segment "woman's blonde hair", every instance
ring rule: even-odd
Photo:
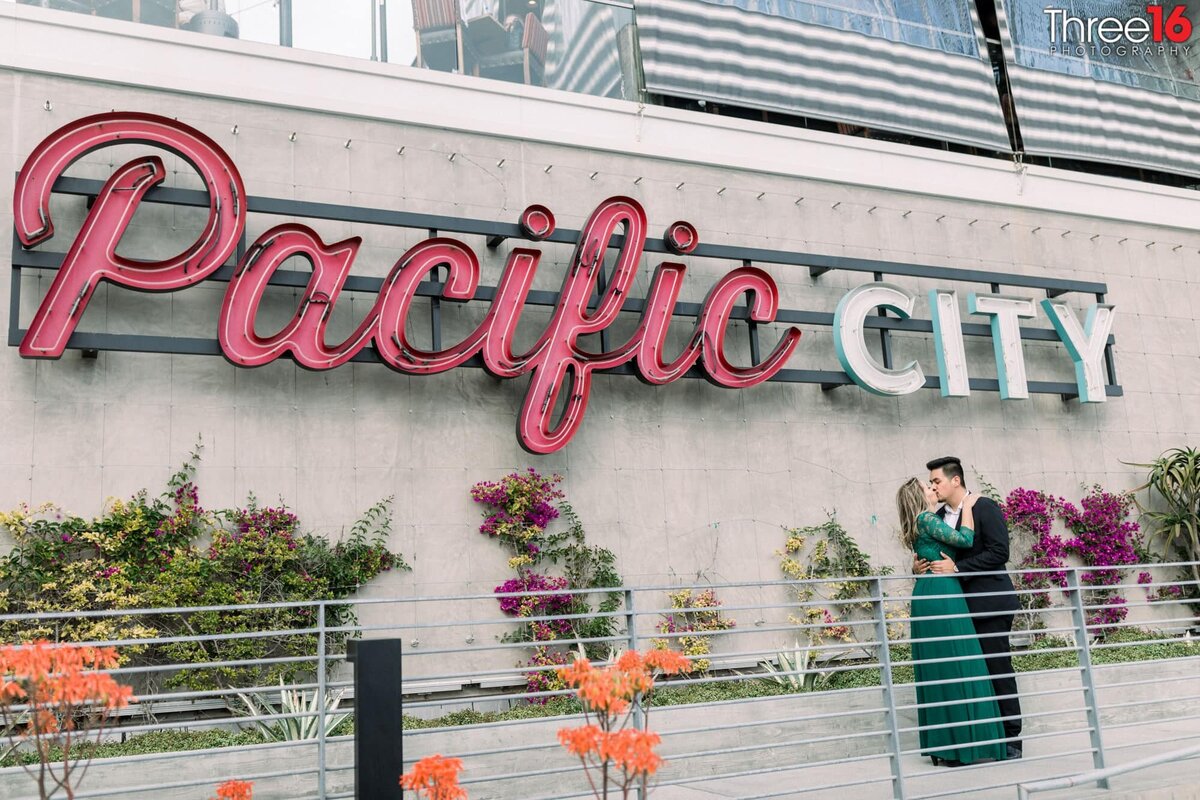
[[[897,493],[896,499],[901,531],[900,538],[903,545],[910,550],[914,549],[917,536],[917,519],[921,512],[927,509],[923,486],[917,478],[911,478],[900,487]]]

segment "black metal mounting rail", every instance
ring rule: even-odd
[[[763,249],[700,244],[689,257],[806,267],[814,278],[833,269],[869,273],[878,281],[887,275],[986,284],[993,293],[1007,287],[1043,290],[1049,298],[1069,293],[1091,294],[1102,303],[1108,288],[1101,283]],[[507,239],[525,239],[518,224],[370,208],[250,196],[246,208],[252,213],[319,219],[425,230],[432,236],[443,232],[485,236],[492,249]],[[75,332],[68,341],[67,349],[214,355],[222,355],[217,340],[191,337]],[[19,326],[21,270],[58,270],[65,254],[23,249],[14,235],[8,340],[11,347],[19,344],[26,331]],[[891,367],[891,332],[933,333],[931,320],[903,319],[881,315],[867,318],[866,327],[880,331],[884,365]],[[782,369],[771,380],[798,383],[817,383],[828,389],[854,383],[843,371]],[[145,202],[208,208],[209,198],[206,191],[158,187],[147,192]],[[435,280],[421,282],[416,295],[430,298],[432,338],[437,348],[442,340],[440,302],[443,284]],[[780,309],[776,323],[831,327],[834,315],[829,312]],[[93,198],[104,183],[97,180],[64,177],[55,182],[54,192]],[[1064,399],[1077,396],[1077,386],[1072,382],[1028,381],[1029,392],[1061,395]],[[745,305],[734,308],[731,319],[747,322],[752,359],[757,363],[761,349],[759,325],[749,322],[749,310]],[[279,269],[268,282],[271,286],[301,288],[308,284],[309,273]],[[1112,350],[1116,338],[1110,335],[1105,349],[1107,396],[1121,396]],[[379,292],[384,279],[350,275],[343,288],[351,292]],[[1020,333],[1022,340],[1058,342],[1058,334],[1050,328],[1022,327]],[[547,307],[557,306],[558,292],[534,290],[529,293],[528,305]],[[579,230],[558,229],[546,241],[567,244],[578,242]],[[962,329],[965,336],[991,337],[989,324],[963,322]],[[701,304],[680,302],[674,307],[674,316],[694,318],[701,312]],[[971,378],[971,390],[998,391],[998,379]],[[235,267],[227,263],[206,280],[228,283]],[[641,313],[645,300],[632,297],[623,303],[622,312]],[[671,253],[660,239],[648,239],[644,249],[651,253]],[[380,363],[372,350],[365,350],[353,357],[355,362]],[[480,286],[473,299],[491,301],[496,288]],[[602,371],[611,374],[637,374],[629,364]],[[925,388],[940,388],[939,377],[926,377]],[[698,367],[685,374],[691,379],[705,376]],[[619,248],[624,237],[614,235],[609,248]],[[476,356],[465,365],[482,368],[482,360]],[[607,348],[607,333],[601,333],[601,347]],[[246,249],[244,236],[239,255]]]

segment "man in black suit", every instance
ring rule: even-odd
[[[1020,608],[1012,581],[1007,574],[977,575],[973,573],[1005,570],[1009,556],[1009,534],[1002,510],[995,502],[985,497],[978,497],[974,506],[975,536],[973,546],[956,561],[942,552],[943,560],[930,562],[915,559],[913,571],[920,575],[928,567],[936,574],[958,574],[970,613],[987,615],[972,618],[989,671],[1003,721],[1009,759],[1022,758],[1022,745],[1019,738],[1022,728],[1021,713],[1011,659],[1009,638],[1015,614]],[[959,529],[963,502],[968,493],[960,460],[954,457],[942,457],[928,462],[930,482],[943,506],[936,512],[952,527]]]

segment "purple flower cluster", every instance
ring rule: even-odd
[[[1066,572],[1060,569],[1066,565],[1067,545],[1061,537],[1052,533],[1052,525],[1055,518],[1056,499],[1040,491],[1018,488],[1009,495],[1003,507],[1004,514],[1010,527],[1033,534],[1037,538],[1029,554],[1021,563],[1021,567],[1028,569],[1049,569],[1054,571],[1019,576],[1022,588],[1043,589],[1055,584],[1063,588],[1066,584]],[[1040,591],[1032,597],[1036,607],[1048,607],[1049,595]]]
[[[558,677],[554,668],[567,665],[571,660],[566,653],[559,651],[552,651],[543,646],[536,648],[532,658],[529,662],[517,666],[532,667],[536,669],[525,673],[526,681],[526,689],[528,693],[548,692],[564,688],[564,684]],[[529,698],[530,703],[546,704],[550,698],[546,697]]]
[[[262,537],[281,534],[290,536],[294,534],[299,524],[298,517],[285,508],[239,509],[234,519],[237,527],[235,539],[245,534],[253,532]]]
[[[500,607],[503,612],[512,616],[535,617],[548,617],[558,613],[566,613],[572,604],[572,594],[549,594],[529,596],[523,596],[517,593],[526,592],[553,592],[569,589],[567,578],[546,576],[535,573],[528,573],[520,577],[508,580],[494,589],[494,593],[516,595],[499,598]]]
[[[1088,627],[1105,628],[1118,625],[1126,618],[1128,611],[1125,597],[1116,594],[1108,596],[1103,605],[1093,610],[1088,619]]]
[[[1061,502],[1060,512],[1064,521],[1075,537],[1067,542],[1068,549],[1078,554],[1087,566],[1111,566],[1135,564],[1139,561],[1135,548],[1140,529],[1136,523],[1127,519],[1132,506],[1132,499],[1129,495],[1108,493],[1097,485],[1082,500],[1079,508],[1068,502]]]
[[[1184,590],[1182,586],[1175,584],[1159,587],[1158,591],[1148,598],[1154,602],[1183,599],[1184,595]]]
[[[557,488],[562,479],[560,475],[544,476],[531,466],[523,473],[512,473],[497,481],[482,481],[472,487],[471,496],[478,503],[490,507],[494,510],[487,514],[479,531],[485,535],[527,539],[532,535],[540,534],[560,513],[554,502],[563,497],[563,492]]]
[[[1055,517],[1052,498],[1040,491],[1018,488],[1011,492],[1005,502],[1003,509],[1008,524],[1038,535],[1049,534]]]
[[[200,507],[198,497],[198,490],[195,484],[189,481],[178,487],[174,493],[174,498],[176,506],[181,509],[185,508],[190,509],[196,514],[202,514],[204,509]]]
[[[1112,625],[1123,620],[1127,614],[1126,599],[1110,589],[1122,582],[1125,571],[1115,568],[1139,563],[1136,546],[1140,533],[1139,525],[1128,518],[1133,503],[1131,495],[1110,493],[1097,485],[1092,487],[1079,505],[1033,490],[1015,489],[1007,499],[1003,510],[1011,527],[1035,534],[1038,538],[1022,566],[1028,568],[1054,569],[1053,572],[1021,577],[1020,581],[1025,588],[1047,588],[1051,584],[1065,586],[1066,573],[1057,569],[1064,566],[1067,554],[1077,555],[1089,569],[1079,575],[1083,584],[1098,588],[1092,592],[1092,601],[1102,600],[1104,604],[1092,614],[1089,624],[1100,626]],[[1050,532],[1056,516],[1062,520],[1073,536],[1065,540]],[[1041,592],[1034,596],[1036,606],[1047,607],[1049,596]],[[1141,573],[1138,583],[1150,583],[1149,573]]]

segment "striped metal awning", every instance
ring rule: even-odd
[[[637,19],[646,91],[663,95],[706,100],[866,126],[872,128],[1006,151],[1011,147],[1000,106],[996,84],[973,3],[962,0],[940,0],[930,4],[894,2],[886,15],[875,2],[834,3],[798,0],[636,0]],[[958,30],[929,21],[927,7],[951,12],[958,21]],[[907,5],[914,12],[906,18],[901,12]]]
[[[632,23],[632,13],[627,9],[579,0],[546,0],[543,20],[549,39],[546,73],[547,86],[573,92],[598,96],[621,98],[626,95],[618,43],[619,33],[623,27]]]
[[[1116,44],[1106,49],[1077,41],[1051,41],[1051,23],[1042,0],[996,0],[997,16],[1024,150],[1027,154],[1069,158],[1200,176],[1200,89],[1193,75],[1200,74],[1200,39],[1193,35],[1187,54],[1181,46],[1178,54],[1160,53],[1154,42],[1151,52],[1125,44],[1123,52]],[[1058,3],[1075,17],[1145,15],[1145,3],[1080,1]]]

